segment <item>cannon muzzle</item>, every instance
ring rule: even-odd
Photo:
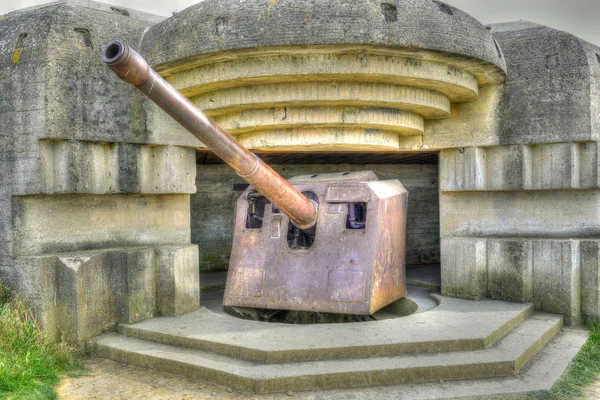
[[[317,219],[317,205],[309,199],[254,154],[246,149],[154,71],[140,55],[123,42],[117,40],[109,43],[103,48],[103,61],[124,81],[135,86],[203,143],[232,168],[242,178],[280,210],[287,215],[296,226],[303,230],[309,230],[315,226]]]

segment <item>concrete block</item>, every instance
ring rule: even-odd
[[[600,165],[600,159],[598,155],[600,149],[597,142],[573,143],[574,148],[575,158],[576,173],[574,177],[574,187],[579,188],[595,188],[599,187],[599,176],[598,172]]]
[[[503,128],[499,134],[499,142],[507,144],[552,143],[585,141],[594,139],[591,124],[596,118],[592,112],[590,90],[592,83],[589,73],[598,67],[598,61],[594,59],[596,51],[584,50],[584,42],[571,34],[547,27],[533,24],[525,29],[517,23],[493,25],[491,31],[502,49],[506,59],[509,78],[505,86],[502,123]]]
[[[485,186],[485,190],[516,190],[523,189],[523,146],[494,146],[485,148],[486,175]]]
[[[583,315],[588,319],[594,321],[600,320],[600,242],[596,240],[587,240],[580,243],[581,259],[581,310]]]
[[[0,240],[0,264],[2,264],[7,265],[12,264],[12,248],[13,242],[9,240]]]
[[[45,88],[47,92],[45,138],[115,142],[145,143],[147,139],[143,106],[143,96],[136,92],[135,88],[125,85],[99,60],[103,45],[117,37],[128,43],[139,43],[144,31],[162,18],[129,10],[126,15],[115,12],[106,4],[87,2],[69,2],[58,2],[50,7],[36,9],[27,13],[33,23],[48,26],[49,33],[42,42],[47,46],[44,54],[50,54],[46,63]],[[78,60],[69,63],[63,60]],[[32,31],[30,38],[35,37]]]
[[[142,149],[139,165],[140,188],[142,193],[195,193],[196,167],[195,150],[176,146],[144,146]]]
[[[572,177],[578,174],[579,169],[574,160],[573,147],[572,143],[557,143],[555,144],[543,144],[528,146],[525,147],[525,173],[526,177],[525,184],[525,189],[550,189],[569,188],[573,187]]]
[[[42,141],[41,146],[41,163],[44,167],[42,179],[47,178],[48,182],[41,181],[41,186],[49,193],[87,193],[102,194],[107,191],[106,159],[110,149],[109,145],[83,141]]]
[[[433,149],[458,148],[476,146],[492,146],[498,144],[498,136],[501,130],[502,118],[502,104],[504,85],[492,85],[480,87],[478,97],[475,101],[462,103],[452,103],[450,118],[428,120],[426,129],[424,133],[422,146],[412,148]]]
[[[21,257],[12,259],[12,265],[8,266],[0,266],[0,279],[12,289],[26,298],[39,325],[43,329],[50,340],[55,341],[60,340],[61,335],[57,325],[56,305],[57,303],[57,293],[56,270],[57,260],[56,256],[45,256],[41,257]]]
[[[138,195],[116,194],[114,195],[56,195],[18,196],[13,198],[13,219],[12,226],[15,244],[14,249],[16,255],[34,255],[127,246],[140,246],[167,243],[190,243],[190,228],[189,195],[185,194],[169,195]]]
[[[4,193],[0,193],[0,241],[7,241],[12,240],[12,217],[11,196]]]
[[[200,293],[198,259],[198,248],[195,244],[185,246],[162,246],[156,248],[157,282],[157,313],[164,316],[172,316],[184,314],[198,309],[200,302]]]
[[[111,267],[107,260],[107,253],[82,253],[78,255],[59,256],[57,267],[57,289],[56,308],[58,328],[61,332],[63,340],[78,342],[86,341],[98,335],[107,329],[114,329],[116,322],[114,315],[114,303],[111,279]]]
[[[114,149],[108,161],[107,174],[116,180],[115,184],[114,191],[121,193],[141,193],[141,182],[140,169],[142,146],[138,144],[122,143],[112,145]]]
[[[532,262],[533,258],[532,241],[525,239],[505,240],[487,239],[487,246],[488,288],[488,296],[494,299],[518,302],[531,302],[533,299],[533,266]]]
[[[485,239],[445,238],[441,238],[441,282],[443,295],[472,299],[478,299],[487,297],[487,244]]]
[[[564,315],[566,324],[576,325],[581,322],[581,281],[580,258],[580,242],[575,240],[549,240],[533,240],[533,270],[534,292],[534,304],[537,310]]]
[[[52,194],[68,194],[72,193],[91,194],[117,193],[117,170],[114,166],[113,162],[118,145],[85,141],[47,140],[40,140],[39,145],[39,193]]]
[[[587,57],[588,64],[590,68],[590,98],[591,108],[590,113],[592,118],[591,125],[594,140],[600,139],[600,62],[598,62],[598,54],[600,54],[600,50],[597,44],[594,44],[581,40],[579,42]]]
[[[111,251],[108,255],[108,262],[111,267],[111,276],[115,315],[117,323],[133,323],[153,317],[156,309],[156,267],[154,250],[150,248],[141,248],[139,249],[127,249]]]
[[[485,160],[485,148],[469,147],[468,148],[450,149],[441,151],[439,156],[440,166],[440,191],[458,191],[485,190],[486,165]]]
[[[144,104],[144,108],[146,115],[146,125],[149,143],[172,144],[198,149],[207,149],[205,145],[183,127],[152,101],[145,99]]]
[[[441,236],[491,237],[570,238],[591,238],[600,236],[600,220],[594,217],[600,206],[600,192],[592,190],[532,190],[528,191],[446,192],[440,194]]]
[[[176,146],[149,146],[137,144],[121,143],[106,144],[101,142],[53,140],[44,140],[40,142],[39,192],[51,194],[68,194],[72,193],[91,194],[124,193],[162,194],[173,193],[195,193],[195,150]]]

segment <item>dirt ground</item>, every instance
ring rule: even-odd
[[[234,391],[228,388],[175,375],[118,363],[104,359],[90,359],[85,361],[85,369],[82,376],[76,377],[64,377],[56,388],[59,400],[84,399],[146,400],[150,399],[165,400],[233,399],[248,399],[252,397]]]
[[[587,400],[596,400],[600,399],[600,381],[597,381],[595,384],[585,389],[585,397],[583,397]]]
[[[118,363],[104,359],[91,359],[85,361],[85,369],[84,374],[76,378],[64,377],[57,388],[59,400],[97,399],[136,400],[186,400],[217,399],[258,399],[262,396],[240,393],[229,388],[175,375]],[[600,400],[600,381],[585,390],[584,400]],[[290,392],[268,397],[278,399],[293,399],[294,393]]]

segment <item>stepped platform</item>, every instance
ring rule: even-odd
[[[195,312],[176,318],[157,318],[130,325],[120,325],[118,332],[100,336],[95,343],[98,355],[120,362],[199,378],[263,397],[273,393],[293,391],[302,398],[314,398],[315,393],[326,394],[326,398],[353,398],[360,392],[360,398],[395,398],[402,392],[402,399],[453,398],[514,394],[549,389],[588,337],[584,330],[564,329],[562,316],[534,312],[533,305],[488,300],[472,301],[445,297],[422,287],[410,287],[409,298],[419,306],[417,312],[408,316],[392,318],[389,314],[376,321],[338,324],[295,325],[244,320],[224,313],[219,300],[222,290],[201,294],[205,306]]]

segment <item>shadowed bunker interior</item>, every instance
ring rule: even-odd
[[[286,179],[301,175],[337,172],[372,170],[380,180],[399,179],[408,191],[407,234],[407,264],[413,266],[424,264],[440,264],[438,157],[436,153],[290,153],[276,152],[257,154]],[[196,185],[199,191],[191,197],[191,226],[192,242],[198,244],[200,251],[200,270],[204,272],[227,270],[232,243],[235,202],[248,185],[211,152],[197,151],[197,172]]]

